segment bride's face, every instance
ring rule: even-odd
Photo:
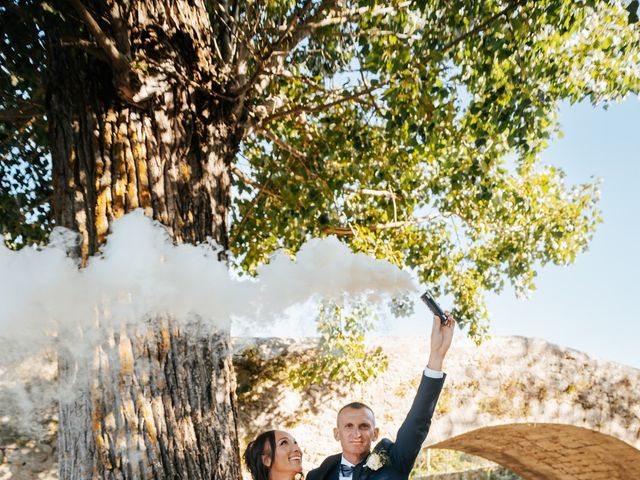
[[[302,473],[302,453],[295,439],[289,433],[282,431],[275,431],[275,442],[276,450],[272,465],[268,465],[271,463],[271,452],[267,451],[263,457],[265,463],[270,469],[270,479],[293,477],[297,473]]]

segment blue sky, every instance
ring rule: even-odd
[[[603,219],[587,252],[578,257],[575,263],[567,267],[547,266],[538,272],[537,288],[528,299],[517,299],[512,289],[507,288],[499,295],[490,295],[488,303],[492,318],[491,335],[518,335],[542,338],[553,343],[583,351],[595,357],[610,360],[640,368],[640,215],[640,157],[638,137],[640,122],[640,100],[636,97],[631,97],[619,104],[612,104],[607,110],[593,107],[587,103],[561,106],[559,118],[564,137],[553,141],[542,157],[544,163],[561,167],[567,174],[566,181],[573,184],[589,181],[593,177],[602,179],[600,207]],[[389,333],[407,334],[415,331],[417,325],[399,321]]]
[[[638,137],[640,122],[640,100],[631,96],[621,104],[611,104],[608,110],[593,107],[587,103],[561,106],[559,119],[565,137],[553,141],[542,157],[544,162],[562,167],[567,174],[567,181],[573,183],[588,181],[592,176],[602,179],[600,208],[604,222],[599,225],[588,251],[579,257],[573,265],[567,267],[547,266],[539,272],[536,289],[527,300],[518,300],[510,289],[489,299],[489,306],[493,315],[492,330],[493,335],[520,335],[540,337],[552,342],[586,352],[594,356],[640,368],[640,249],[640,155]]]

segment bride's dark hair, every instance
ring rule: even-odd
[[[253,480],[268,480],[270,468],[265,465],[262,458],[265,455],[270,455],[271,460],[268,464],[273,465],[276,450],[275,437],[275,430],[270,430],[262,433],[254,440],[249,443],[244,453],[244,460]],[[269,452],[265,452],[265,446],[268,441],[269,447]]]

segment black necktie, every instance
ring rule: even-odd
[[[355,468],[354,466],[350,466],[345,464],[340,464],[340,472],[342,476],[347,477],[351,477]]]

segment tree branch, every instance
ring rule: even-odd
[[[270,61],[275,51],[280,47],[294,27],[295,23],[299,21],[302,16],[306,14],[313,4],[312,0],[306,0],[300,9],[296,11],[286,23],[286,27],[278,39],[273,43],[268,46],[267,51],[264,56],[258,56],[256,70],[248,80],[236,90],[232,92],[234,95],[241,96],[251,89],[258,79],[263,73],[265,69],[265,65]]]
[[[329,16],[322,20],[315,22],[309,22],[301,28],[308,29],[309,32],[322,27],[344,23],[357,20],[365,13],[369,13],[372,17],[384,15],[391,13],[396,13],[400,9],[405,8],[410,6],[412,2],[407,1],[400,4],[396,7],[392,6],[385,6],[379,5],[360,7],[344,11],[335,16]]]
[[[372,231],[378,231],[398,228],[402,228],[429,222],[440,215],[429,215],[431,216],[419,217],[412,220],[402,221],[397,221],[380,224],[369,225],[363,227]],[[357,226],[355,227],[328,227],[322,230],[323,234],[343,236],[354,236],[356,233]]]
[[[33,108],[31,109],[0,110],[0,122],[7,123],[29,120],[36,117],[44,115],[44,109],[40,108]]]
[[[380,117],[380,118],[384,118],[384,114],[378,104],[375,98],[372,93],[373,90],[369,90],[370,86],[368,84],[364,75],[364,72],[361,70],[359,71],[362,82],[365,86],[368,91],[367,93],[374,108]]]
[[[111,9],[111,24],[115,40],[115,46],[117,50],[127,62],[126,67],[128,70],[130,61],[132,57],[131,52],[131,46],[129,38],[129,32],[125,22],[122,18],[120,10],[123,6],[123,2],[113,2],[113,5]]]
[[[400,40],[418,40],[420,37],[416,34],[405,34],[389,30],[382,30],[377,29],[373,30],[367,30],[366,34],[373,37],[378,36],[390,36],[398,38]]]
[[[110,63],[110,60],[102,49],[95,43],[87,40],[79,39],[70,40],[62,39],[61,42],[61,47],[66,47],[77,48],[82,50],[86,52],[90,55],[108,64]]]
[[[114,41],[105,34],[91,14],[80,0],[68,0],[72,3],[76,10],[95,38],[97,42],[109,59],[113,68],[121,72],[128,71],[130,68],[130,62],[118,49]]]
[[[503,9],[469,31],[454,39],[444,46],[441,52],[444,55],[460,43],[468,38],[477,34],[483,31],[501,16],[507,15],[520,6],[525,4],[527,0],[521,0],[516,2],[509,4]]]
[[[323,104],[309,105],[300,105],[284,111],[276,112],[261,119],[257,124],[257,126],[262,126],[276,119],[304,112],[307,113],[314,113],[324,111],[332,107],[352,100],[356,100],[365,95],[369,95],[374,91],[386,85],[387,82],[365,88],[358,92],[344,96],[337,100]]]
[[[251,217],[252,213],[260,198],[264,192],[274,172],[272,171],[262,187],[256,195],[252,200],[251,204],[247,212],[240,222],[240,223],[235,231],[233,236],[229,240],[229,244],[233,243],[242,229],[247,220]]]
[[[271,141],[277,146],[283,150],[291,154],[294,158],[298,159],[307,173],[307,174],[312,175],[312,173],[309,168],[306,164],[307,159],[304,153],[287,144],[275,135],[270,132],[266,130],[260,130],[259,134],[261,134]]]
[[[288,144],[267,130],[261,130],[260,133],[268,139],[272,141],[276,146],[289,153],[302,165],[308,177],[311,177],[318,181],[319,183],[325,191],[329,198],[333,199],[335,205],[335,196],[334,192],[330,187],[325,179],[317,173],[311,170],[307,163],[308,161],[306,155]]]
[[[289,18],[278,30],[282,32],[278,39],[267,47],[267,52],[264,57],[258,57],[256,69],[252,76],[233,93],[238,96],[244,95],[255,85],[266,70],[271,70],[274,62],[277,57],[273,55],[277,52],[282,56],[287,55],[301,41],[309,34],[305,26],[317,20],[323,12],[330,8],[335,4],[337,0],[323,0],[313,15],[297,27],[295,26],[306,13],[308,13],[313,5],[313,0],[306,0],[304,5]]]
[[[235,164],[231,164],[231,171],[239,180],[248,185],[250,185],[279,200],[283,199],[276,193],[266,187],[267,183],[266,181],[264,185],[257,182],[252,179],[238,168]]]
[[[357,194],[372,196],[376,196],[392,198],[396,199],[400,197],[391,191],[386,190],[366,189],[367,188],[359,189],[348,187],[347,186],[346,190]]]
[[[214,2],[213,11],[223,27],[218,29],[216,37],[213,41],[220,60],[225,64],[229,63],[235,54],[235,44],[232,43],[232,39],[235,35],[234,31],[237,25],[236,16],[233,10],[238,6],[236,1],[231,7],[231,11],[227,0],[219,0]]]

